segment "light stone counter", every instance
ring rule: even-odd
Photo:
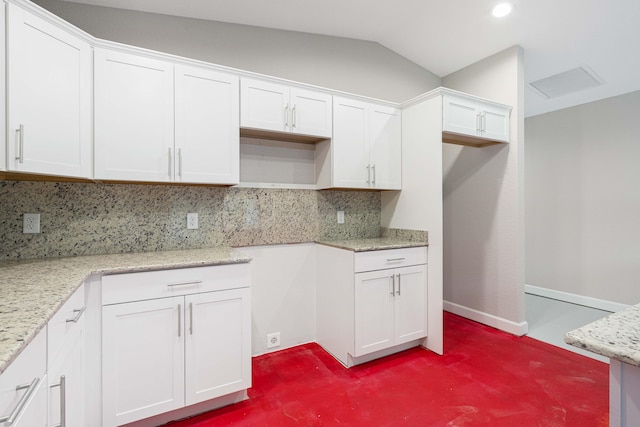
[[[7,367],[45,325],[77,288],[91,275],[98,275],[227,264],[250,262],[251,258],[231,248],[218,247],[214,248],[172,251],[85,256],[42,260],[29,260],[0,262],[0,375]]]
[[[613,314],[565,334],[565,342],[569,344],[621,362],[640,367],[640,304]]]
[[[427,246],[427,241],[421,241],[400,239],[392,237],[388,238],[381,238],[356,239],[344,240],[320,240],[316,242],[319,244],[357,252],[373,251],[380,250]]]

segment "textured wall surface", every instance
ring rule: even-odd
[[[25,181],[0,181],[0,256],[1,260],[197,248],[222,245],[241,246],[308,242],[318,239],[340,239],[378,237],[380,233],[380,193],[374,192],[196,187],[153,185],[30,182]],[[41,213],[41,234],[22,234],[22,213]],[[199,216],[199,230],[186,230],[186,216],[187,212],[197,212]],[[345,224],[336,224],[336,210],[345,210]]]

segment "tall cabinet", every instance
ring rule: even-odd
[[[76,177],[90,177],[92,160],[91,141],[91,46],[83,38],[47,21],[16,5],[9,3],[7,7],[7,148],[7,170],[12,171]]]

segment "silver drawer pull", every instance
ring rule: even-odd
[[[196,281],[180,282],[167,284],[167,287],[183,286],[192,285],[198,285],[203,283],[202,280],[198,280]]]
[[[60,387],[60,423],[52,427],[66,427],[66,376],[62,375],[58,384],[54,384],[49,387],[51,388]]]
[[[406,259],[405,257],[401,257],[397,258],[393,258],[387,259],[387,262],[397,262],[402,261]]]
[[[37,377],[32,380],[31,384],[27,384],[16,386],[16,391],[27,389],[26,391],[13,410],[8,416],[0,417],[0,423],[4,423],[6,422],[9,426],[14,423],[14,422],[36,389],[37,386],[40,379]]]
[[[87,307],[84,307],[80,309],[74,309],[73,312],[77,314],[72,318],[70,319],[66,319],[66,322],[69,323],[77,323],[84,312],[86,308]]]
[[[181,337],[181,331],[182,327],[181,320],[182,317],[181,304],[178,304],[178,337]]]
[[[18,153],[15,157],[15,158],[21,165],[24,161],[24,125],[20,124],[18,130],[17,128],[16,132],[19,133],[18,145]]]

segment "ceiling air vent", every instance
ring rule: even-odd
[[[531,87],[546,98],[554,98],[587,89],[602,85],[605,82],[591,70],[587,67],[579,67],[546,78],[528,83]]]

